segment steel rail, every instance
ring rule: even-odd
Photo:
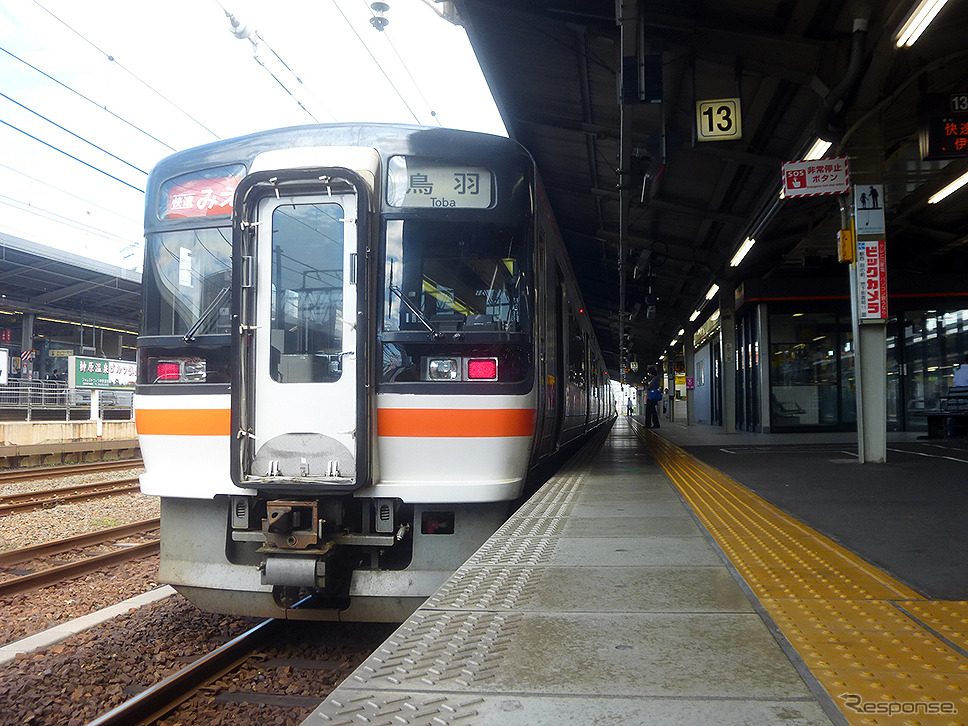
[[[151,723],[189,698],[206,684],[231,671],[248,658],[255,651],[278,636],[282,627],[286,624],[285,620],[270,619],[263,622],[194,662],[186,668],[172,675],[91,722],[86,726],[141,726]]]
[[[0,553],[0,566],[7,566],[39,557],[52,555],[79,548],[124,538],[132,535],[150,532],[160,528],[160,518],[155,518],[128,524],[102,529],[92,532],[16,549]]]
[[[62,465],[38,467],[0,471],[0,483],[16,482],[76,475],[130,468],[138,468],[143,467],[143,459],[120,460],[70,465]]]
[[[160,550],[160,541],[154,541],[122,548],[114,552],[83,559],[76,562],[14,578],[0,583],[0,597],[20,593],[53,584],[112,565],[157,554]]]
[[[68,502],[74,502],[139,491],[138,478],[135,477],[55,489],[42,490],[5,495],[0,495],[0,517],[15,512],[24,512],[39,508],[49,507]]]

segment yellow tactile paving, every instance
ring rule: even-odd
[[[905,603],[903,607],[923,622],[959,647],[968,650],[968,602],[960,601],[945,601],[941,602],[929,602]]]
[[[652,433],[645,439],[662,467],[739,572],[763,606],[850,724],[869,726],[968,726],[968,602],[929,602],[902,583],[758,497],[749,490]]]

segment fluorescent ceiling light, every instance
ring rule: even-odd
[[[730,267],[737,267],[742,261],[755,243],[755,239],[747,237],[735,254],[730,262]]]
[[[895,38],[897,47],[912,46],[918,39],[948,0],[922,0],[910,14],[902,25]]]
[[[719,286],[714,281],[713,285],[706,294],[706,299],[711,300],[715,297],[717,292],[719,292]]]
[[[929,204],[934,204],[939,202],[968,183],[968,173],[965,173],[946,186],[929,198]]]
[[[677,338],[683,335],[684,335],[685,332],[684,328],[681,328],[677,333]]]
[[[697,309],[691,315],[689,319],[690,323],[696,320],[700,315],[701,314],[701,310]]]
[[[817,139],[808,150],[803,160],[814,160],[823,158],[827,151],[831,147],[832,143],[821,139]]]

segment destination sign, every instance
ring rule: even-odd
[[[234,192],[244,175],[244,168],[240,165],[187,174],[167,181],[162,185],[159,212],[160,219],[175,219],[230,215],[232,211]]]
[[[922,100],[919,111],[919,145],[922,158],[926,160],[936,160],[955,159],[968,157],[968,93],[957,93],[946,95],[935,94],[925,96]]]
[[[493,174],[485,167],[451,164],[441,164],[420,159],[396,156],[392,158],[388,165],[387,202],[393,207],[414,208],[444,208],[485,209],[493,204]]]

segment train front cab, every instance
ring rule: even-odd
[[[397,621],[414,609],[504,521],[527,476],[537,415],[533,373],[534,339],[531,331],[533,222],[527,172],[520,171],[503,204],[495,202],[502,169],[475,168],[472,173],[492,173],[487,189],[493,200],[457,212],[401,203],[380,216],[382,160],[374,149],[318,149],[261,153],[238,185],[233,218],[231,348],[226,353],[224,323],[208,336],[205,327],[224,318],[224,296],[214,295],[205,311],[199,298],[182,324],[164,332],[185,335],[145,336],[139,344],[141,380],[136,412],[146,464],[143,490],[163,496],[161,580],[172,583],[203,609],[250,615]],[[210,287],[226,270],[196,280],[190,253],[166,251],[172,265],[165,287]],[[453,173],[454,163],[410,161],[404,180]],[[314,609],[285,609],[305,593],[315,593]],[[212,431],[199,430],[202,419],[214,422]],[[151,280],[165,277],[155,264]],[[194,381],[174,376],[192,370]],[[514,163],[525,170],[523,151]],[[231,386],[219,379],[229,369]],[[218,383],[205,379],[209,367]]]

